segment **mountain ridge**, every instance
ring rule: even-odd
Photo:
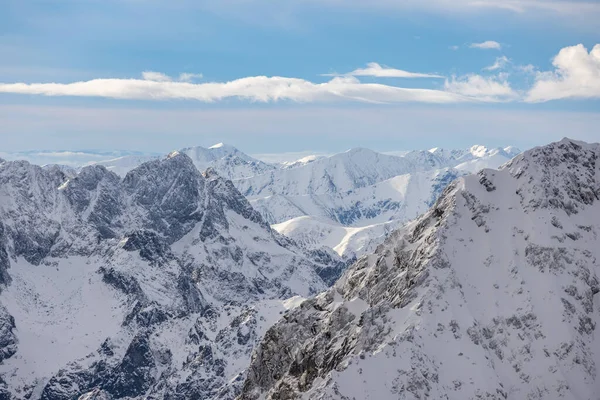
[[[108,398],[146,398],[150,395],[160,398],[232,398],[239,389],[253,344],[286,307],[291,307],[290,297],[316,294],[327,286],[323,279],[336,279],[344,264],[327,251],[306,252],[289,239],[273,231],[230,181],[209,170],[202,174],[187,155],[174,152],[167,157],[148,162],[127,173],[123,179],[100,165],[85,167],[73,178],[56,169],[46,169],[21,161],[0,163],[0,280],[0,357],[0,398],[21,398],[57,400],[99,395]]]
[[[595,368],[600,356],[594,332],[600,317],[596,294],[600,292],[597,266],[600,194],[600,145],[564,140],[520,154],[500,170],[486,170],[455,180],[444,192],[432,209],[410,225],[393,233],[375,252],[358,260],[332,288],[289,312],[267,332],[255,354],[240,399],[308,398],[315,399],[375,398],[386,399],[448,398],[529,399],[557,398],[594,400],[600,387]]]

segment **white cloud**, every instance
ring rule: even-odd
[[[496,101],[508,101],[517,99],[519,96],[511,87],[505,76],[499,77],[485,77],[478,75],[473,74],[462,77],[456,78],[445,82],[445,89],[450,92],[469,97],[491,102]]]
[[[536,67],[535,66],[531,64],[526,64],[528,65],[519,65],[515,67],[519,72],[526,74],[531,74],[535,73],[536,69]]]
[[[486,41],[484,42],[478,43],[474,43],[470,44],[469,48],[482,49],[486,50],[489,49],[494,49],[499,50],[502,48],[501,44],[495,41]]]
[[[196,79],[200,79],[203,78],[203,74],[199,73],[181,73],[179,76],[178,80],[181,82],[190,82]]]
[[[70,83],[0,83],[0,93],[59,96],[94,97],[135,100],[193,100],[210,103],[233,99],[255,102],[285,102],[312,103],[335,102],[397,103],[445,103],[517,101],[540,102],[566,98],[600,98],[600,43],[589,51],[582,44],[563,48],[553,60],[554,71],[538,72],[533,65],[514,65],[509,71],[535,75],[535,82],[529,90],[522,88],[518,92],[510,86],[509,72],[501,71],[513,62],[505,56],[498,57],[493,65],[483,69],[496,72],[492,77],[473,74],[446,79],[442,89],[410,88],[378,83],[363,83],[356,78],[361,76],[414,78],[419,77],[443,78],[439,75],[409,72],[370,63],[364,68],[318,83],[303,79],[277,76],[251,76],[224,82],[194,82],[201,74],[184,73],[175,79],[160,72],[144,71],[141,79],[95,79]]]
[[[142,73],[142,78],[145,80],[159,82],[171,82],[172,78],[163,73],[151,71],[145,71],[143,72]]]
[[[497,57],[495,63],[492,65],[484,68],[484,70],[490,71],[494,71],[502,69],[506,67],[506,65],[510,63],[510,60],[505,56],[500,56],[502,57]]]
[[[344,74],[324,74],[321,76],[358,76],[381,77],[404,78],[444,78],[443,76],[432,74],[410,72],[398,69],[387,67],[374,62],[372,62],[367,64],[367,68],[360,68]]]
[[[459,46],[457,45],[453,45],[448,47],[450,48],[448,49],[455,51],[459,49]]]
[[[312,102],[352,101],[378,103],[420,102],[425,103],[452,103],[479,100],[455,93],[439,90],[400,87],[374,83],[362,83],[354,77],[336,77],[325,83],[316,83],[297,78],[256,76],[243,78],[227,82],[196,83],[168,81],[156,73],[150,76],[155,80],[141,79],[99,79],[70,83],[0,83],[0,92],[53,96],[75,96],[141,100],[164,100],[179,99],[196,100],[204,102],[214,102],[232,98],[260,102],[290,101],[307,103]]]
[[[172,77],[160,72],[150,71],[145,71],[141,73],[144,80],[158,82],[171,82],[175,81]],[[178,78],[177,81],[182,82],[191,82],[196,79],[201,79],[204,75],[200,73],[181,73]]]
[[[533,102],[539,102],[559,99],[574,98],[600,98],[600,44],[596,44],[590,52],[581,44],[561,49],[553,60],[555,71],[539,72],[536,77],[536,81],[526,97],[526,101]]]
[[[459,0],[459,2],[471,7],[478,7],[503,9],[519,13],[542,11],[557,13],[563,16],[579,15],[583,15],[587,13],[596,13],[600,12],[600,5],[592,1],[584,0]]]

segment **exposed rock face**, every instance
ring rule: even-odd
[[[56,168],[45,169],[22,162],[0,162],[0,399],[114,399],[125,398],[190,399],[233,398],[241,386],[252,348],[267,328],[287,306],[283,300],[295,295],[312,296],[327,287],[320,275],[335,277],[341,273],[340,260],[328,254],[305,252],[290,240],[274,232],[230,182],[211,171],[201,174],[187,155],[175,153],[164,159],[148,162],[129,172],[123,179],[99,165],[83,168],[76,177]]]
[[[271,164],[257,160],[233,147],[221,143],[210,148],[194,147],[182,149],[177,153],[187,154],[201,172],[211,167],[221,176],[232,180],[241,193],[248,196],[252,205],[272,227],[307,249],[323,251],[323,247],[332,249],[350,263],[353,258],[371,252],[385,239],[386,235],[423,213],[435,202],[447,184],[459,176],[485,168],[497,168],[519,153],[517,148],[487,148],[482,145],[460,150],[432,149],[428,151],[413,151],[401,156],[393,156],[358,148],[328,157],[311,156],[293,163]],[[143,162],[156,161],[161,157],[132,155],[98,162],[109,170],[123,176]]]
[[[14,355],[17,350],[17,339],[14,331],[15,329],[15,320],[7,311],[3,306],[0,306],[0,362],[4,361]]]
[[[267,331],[253,358],[240,399],[428,399],[597,399],[600,388],[597,369],[600,358],[600,345],[596,333],[600,312],[598,304],[600,240],[600,145],[565,140],[523,153],[498,171],[488,170],[452,182],[430,211],[402,230],[395,232],[372,254],[359,259],[332,288],[285,314],[284,318]]]

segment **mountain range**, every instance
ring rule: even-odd
[[[600,388],[596,372],[599,348],[594,333],[600,316],[596,296],[600,291],[597,233],[600,229],[600,145],[566,140],[520,153],[512,148],[490,150],[479,146],[464,150],[429,150],[394,156],[359,149],[328,157],[316,157],[285,165],[259,163],[222,145],[207,149],[186,149],[149,160],[118,175],[106,165],[93,165],[75,170],[58,165],[37,166],[24,161],[0,161],[0,399],[62,400],[165,399],[425,399],[594,399]],[[345,203],[322,202],[320,210],[389,198],[397,200],[399,207],[373,206],[374,213],[319,215],[316,210],[274,225],[258,207],[279,191],[295,200],[308,190],[316,191],[312,198],[349,200]],[[339,242],[364,252],[343,259]],[[424,213],[415,219],[401,207]],[[327,225],[341,227],[339,231],[320,232]],[[501,168],[476,170],[485,164]]]
[[[265,163],[245,154],[234,147],[220,143],[209,148],[191,147],[178,151],[189,156],[200,171],[211,167],[222,176],[232,180],[238,190],[247,197],[253,206],[273,228],[311,250],[325,245],[347,259],[362,255],[384,239],[385,235],[427,210],[433,203],[447,184],[457,177],[486,167],[495,169],[521,152],[513,147],[489,149],[478,145],[468,149],[448,150],[437,148],[426,151],[410,151],[401,156],[384,154],[360,148],[326,157],[305,157],[295,162],[276,164]],[[98,163],[122,176],[142,162],[155,159],[155,155],[145,158],[134,155]]]
[[[147,162],[127,173],[123,179],[101,165],[87,166],[72,178],[59,168],[42,168],[23,161],[0,161],[0,399],[71,399],[100,391],[110,398],[230,398],[235,394],[255,341],[286,307],[294,303],[294,296],[309,297],[328,287],[324,280],[336,278],[343,266],[330,252],[308,252],[272,229],[230,182],[210,169],[201,173],[187,155],[175,152],[162,159]]]

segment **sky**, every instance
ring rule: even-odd
[[[0,152],[31,150],[113,149],[160,153],[183,147],[227,142],[249,153],[306,152],[330,153],[358,146],[387,151],[444,147],[465,147],[475,144],[528,148],[566,137],[600,142],[600,2],[579,0],[222,0],[217,2],[202,0],[0,0]]]

